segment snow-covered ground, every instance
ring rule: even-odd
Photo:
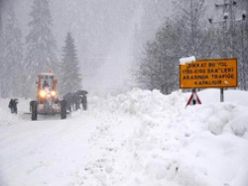
[[[185,107],[186,102],[189,97],[189,93],[175,92],[167,96],[161,94],[157,91],[146,91],[137,89],[124,94],[113,97],[102,98],[93,96],[89,98],[89,110],[85,112],[81,111],[75,112],[66,120],[62,120],[50,118],[37,121],[30,121],[21,113],[28,110],[27,101],[22,100],[19,106],[20,113],[16,116],[10,114],[7,107],[7,100],[0,100],[0,186],[41,186],[45,185],[52,186],[248,186],[248,93],[236,90],[225,91],[225,103],[219,103],[219,90],[211,89],[202,91],[198,93],[203,105]]]

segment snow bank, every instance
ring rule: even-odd
[[[98,150],[110,145],[111,153],[107,150],[99,153],[98,161],[88,164],[89,169],[96,169],[97,166],[103,167],[103,171],[97,171],[97,173],[106,185],[113,183],[116,185],[143,185],[150,186],[155,185],[188,186],[206,186],[233,185],[244,186],[248,183],[244,173],[248,171],[247,167],[242,165],[248,160],[246,155],[248,152],[247,133],[248,109],[236,103],[244,102],[242,100],[247,93],[239,91],[226,91],[226,97],[227,103],[219,103],[219,90],[212,89],[198,93],[200,97],[203,101],[203,105],[192,106],[185,108],[186,101],[189,97],[188,93],[175,92],[171,95],[165,96],[157,91],[144,91],[136,89],[130,92],[114,97],[110,97],[105,100],[97,100],[96,109],[103,109],[103,112],[109,112],[117,114],[119,117],[123,114],[127,114],[131,117],[135,117],[138,121],[129,122],[118,122],[113,125],[103,125],[96,136],[102,136],[95,139],[94,145],[99,146]],[[92,176],[87,177],[86,186],[93,179]],[[104,163],[97,164],[99,159],[104,159]],[[81,175],[87,175],[87,172],[82,172]],[[107,143],[103,138],[108,137]]]
[[[185,102],[185,98],[181,92],[175,92],[168,96],[165,96],[162,94],[157,90],[150,91],[146,91],[138,89],[133,89],[133,90],[125,94],[121,94],[117,96],[110,96],[104,99],[95,97],[92,99],[90,99],[90,102],[93,106],[93,108],[104,111],[119,113],[127,113],[135,115],[140,114],[154,114],[162,112],[166,112],[172,109],[176,112],[176,110],[180,108],[181,110],[184,106]]]
[[[204,104],[184,108],[190,93],[175,92],[169,95],[163,95],[158,90],[150,91],[135,89],[124,94],[102,98],[98,97],[89,97],[89,112],[77,112],[64,121],[57,120],[40,121],[33,123],[19,119],[11,128],[0,126],[0,152],[1,175],[6,184],[11,186],[20,185],[30,186],[34,185],[39,186],[44,184],[58,186],[65,185],[78,186],[86,185],[97,186],[102,185],[129,186],[165,186],[248,186],[247,178],[248,168],[246,162],[248,162],[248,132],[247,128],[248,104],[246,100],[248,93],[234,90],[225,91],[225,103],[219,103],[219,90],[211,89],[197,93]]]

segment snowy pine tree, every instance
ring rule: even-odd
[[[23,68],[23,45],[21,40],[22,36],[21,30],[17,26],[16,16],[15,15],[13,5],[12,3],[8,3],[5,7],[4,21],[2,30],[1,39],[1,95],[2,97],[13,96],[22,96],[23,84],[24,83],[20,81],[24,79],[22,70]]]
[[[172,20],[168,19],[161,27],[156,34],[154,41],[148,43],[145,50],[145,54],[143,59],[141,59],[140,69],[137,75],[138,80],[143,87],[144,88],[155,89],[159,89],[163,93],[167,94],[178,88],[178,73],[179,59],[183,56],[189,56],[193,55],[198,58],[207,57],[212,53],[212,48],[209,47],[209,33],[203,29],[202,22],[202,18],[204,14],[204,6],[205,8],[204,0],[189,0],[191,1],[180,2],[180,11],[176,15],[177,19]]]
[[[159,89],[163,94],[168,94],[177,88],[178,82],[177,78],[178,76],[178,53],[179,43],[176,42],[180,34],[178,33],[176,27],[174,23],[168,20],[162,28],[157,33],[155,39],[152,43],[148,43],[146,47],[145,54],[144,58],[143,58],[140,66],[140,70],[138,76],[138,80],[144,88],[155,89]]]
[[[52,25],[52,18],[50,13],[48,0],[34,0],[31,13],[30,15],[32,19],[29,23],[30,31],[26,38],[27,51],[25,60],[28,77],[28,84],[29,84],[27,92],[32,94],[28,96],[33,96],[35,89],[35,80],[37,76],[40,72],[46,72],[50,70],[56,73],[58,68],[58,63],[56,55],[56,47],[55,40],[52,33],[51,29]]]
[[[63,53],[62,66],[61,73],[62,79],[60,83],[61,94],[65,94],[69,92],[73,92],[80,89],[81,88],[81,84],[80,69],[78,60],[76,52],[76,49],[73,38],[72,39],[71,33],[68,33],[66,37],[64,49],[63,47]]]
[[[207,50],[211,49],[209,47],[209,36],[205,29],[206,27],[205,25],[208,23],[204,16],[205,14],[205,0],[191,0],[187,1],[180,1],[179,5],[180,9],[178,19],[176,20],[180,25],[179,30],[180,28],[181,36],[179,41],[180,45],[180,51],[182,51],[182,55],[187,56],[195,56],[198,58],[210,57],[206,55],[208,55],[212,52]]]

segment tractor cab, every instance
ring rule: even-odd
[[[42,73],[38,75],[37,88],[37,100],[42,103],[46,101],[51,100],[56,101],[58,99],[57,90],[57,81],[53,73]]]

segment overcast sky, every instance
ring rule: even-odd
[[[155,33],[165,18],[171,16],[176,10],[173,0],[88,0],[50,0],[50,7],[54,25],[52,29],[58,46],[58,56],[61,57],[61,51],[67,31],[71,31],[75,40],[82,71],[83,83],[83,87],[87,89],[102,89],[109,90],[113,87],[118,90],[132,83],[130,72],[134,66],[135,60],[133,51],[140,50],[146,42],[154,37]],[[29,14],[33,0],[16,0],[15,6],[22,30],[25,37],[28,33],[28,29],[27,25],[30,19]]]
[[[165,16],[169,15],[172,11],[171,1],[131,0],[55,0],[49,2],[54,25],[52,29],[57,42],[59,58],[61,55],[61,49],[64,44],[64,40],[67,32],[71,31],[75,40],[82,69],[83,83],[84,88],[95,89],[97,84],[98,89],[110,89],[114,87],[118,89],[123,86],[123,82],[126,86],[127,81],[131,81],[129,75],[130,68],[134,62],[133,53],[133,47],[140,47],[153,36],[158,27],[164,19]],[[30,20],[29,13],[30,13],[33,0],[16,0],[15,6],[22,30],[25,37],[28,33],[28,29],[27,25]],[[138,46],[134,45],[134,39],[138,36],[140,38]]]

